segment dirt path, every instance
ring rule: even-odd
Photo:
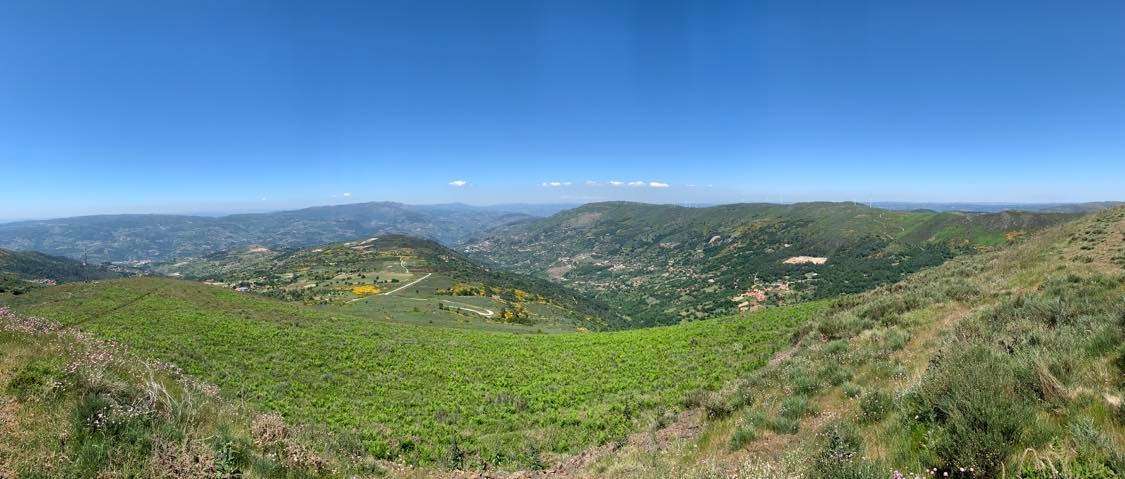
[[[390,295],[403,289],[407,288],[416,284],[426,279],[434,273],[427,273],[427,274],[416,280],[406,284],[388,292],[387,292],[381,294],[385,296]]]
[[[469,311],[488,318],[492,317],[496,314],[493,310],[485,308],[447,300],[441,300],[441,302],[455,305],[454,308]]]

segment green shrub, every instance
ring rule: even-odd
[[[873,321],[859,317],[849,312],[840,312],[826,317],[817,323],[817,332],[822,336],[830,340],[852,338],[864,330],[874,325]]]
[[[794,390],[797,394],[808,395],[814,394],[821,389],[822,385],[820,378],[815,375],[810,373],[806,366],[794,366],[788,371],[789,380]],[[808,365],[810,368],[812,365]]]
[[[781,416],[779,416],[766,420],[764,426],[768,429],[778,434],[796,434],[799,429],[799,420],[794,418],[789,418]]]
[[[837,361],[826,361],[826,363],[820,371],[818,375],[820,378],[820,382],[828,384],[832,386],[838,386],[851,379],[853,373],[849,368],[842,366]]]
[[[735,450],[742,449],[747,444],[751,442],[757,438],[757,432],[754,426],[750,425],[745,425],[738,428],[731,436],[729,445],[731,450]]]
[[[893,327],[886,332],[884,342],[885,340],[885,347],[890,351],[898,351],[904,348],[910,338],[910,334],[901,328]]]
[[[858,385],[852,382],[845,382],[842,387],[843,392],[847,397],[851,398],[855,398],[859,396],[862,392],[862,388]]]
[[[962,302],[974,299],[982,294],[981,290],[974,284],[964,281],[956,281],[946,285],[942,293],[946,298]]]
[[[813,460],[808,475],[809,479],[865,479],[884,478],[889,476],[874,464],[863,458],[863,447],[862,440],[853,425],[845,423],[838,423],[830,426],[825,430],[820,448]]]
[[[842,356],[847,352],[848,346],[848,341],[845,339],[836,339],[838,340],[833,340],[826,344],[824,351],[825,354],[831,356]]]
[[[814,412],[814,409],[807,396],[802,395],[795,395],[787,398],[782,402],[779,413],[782,417],[792,419],[798,419]]]
[[[858,312],[858,317],[875,321],[885,325],[896,324],[902,314],[918,308],[927,302],[916,292],[896,295],[883,295],[861,307]]]
[[[1010,360],[980,345],[969,344],[950,349],[934,361],[917,387],[907,395],[904,402],[907,415],[917,417],[931,426],[932,432],[928,440],[940,463],[938,468],[974,467],[989,476],[997,476],[1004,461],[1012,451],[1018,437],[1028,422],[1035,420],[1027,400],[1034,395],[1022,385]]]
[[[889,412],[893,406],[893,401],[889,394],[880,390],[873,390],[862,395],[859,402],[860,410],[860,420],[865,423],[873,423],[882,420]]]

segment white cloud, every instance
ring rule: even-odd
[[[583,183],[589,187],[597,187],[601,186],[620,187],[624,186],[635,187],[668,188],[670,184],[659,181],[642,181],[638,180],[634,181],[626,182],[618,180],[611,180],[603,182],[592,180],[588,180]],[[563,183],[559,183],[544,183],[543,186],[550,186],[569,185],[569,182]]]
[[[453,180],[447,184],[451,186],[460,188],[468,185],[468,182],[464,180]]]
[[[549,182],[545,182],[541,183],[541,187],[547,187],[556,188],[566,186],[571,186],[573,182],[565,181],[553,181]]]
[[[342,193],[342,196],[347,197],[351,197],[352,195],[352,193],[350,192],[346,192]]]

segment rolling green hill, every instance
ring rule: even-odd
[[[0,293],[10,292],[16,294],[21,294],[43,284],[113,278],[122,276],[127,270],[123,268],[104,265],[84,265],[82,262],[66,258],[47,255],[36,252],[13,251],[0,249]]]
[[[603,300],[629,318],[632,326],[660,324],[730,313],[772,303],[797,301],[857,292],[900,279],[908,273],[940,263],[956,255],[1001,246],[1040,229],[1071,219],[1076,215],[1017,212],[980,214],[888,211],[853,203],[739,204],[701,208],[614,202],[587,205],[546,218],[502,227],[462,247],[470,255],[513,270],[550,278]]]
[[[519,274],[485,268],[461,254],[432,241],[400,235],[384,235],[364,240],[318,246],[306,249],[277,252],[258,246],[239,251],[219,253],[200,258],[153,265],[152,269],[161,274],[205,281],[215,285],[240,289],[292,301],[338,306],[347,311],[390,316],[405,303],[411,311],[423,308],[429,313],[438,308],[480,319],[533,326],[565,326],[592,329],[618,329],[623,321],[605,305],[549,281]]]
[[[86,254],[91,261],[140,261],[173,259],[178,257],[197,256],[259,244],[279,248],[301,247],[379,234],[398,233],[430,238],[451,244],[490,228],[528,218],[528,215],[462,205],[410,205],[386,202],[304,208],[299,210],[214,217],[171,215],[105,215],[17,222],[0,224],[0,247],[39,251],[50,254],[78,258]]]

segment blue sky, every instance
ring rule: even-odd
[[[39,0],[5,2],[0,12],[0,219],[107,212],[251,210],[375,200],[427,203],[577,202],[616,199],[668,202],[858,200],[1051,202],[1125,199],[1125,4],[1119,1],[870,2],[781,1],[351,2],[61,2]]]

